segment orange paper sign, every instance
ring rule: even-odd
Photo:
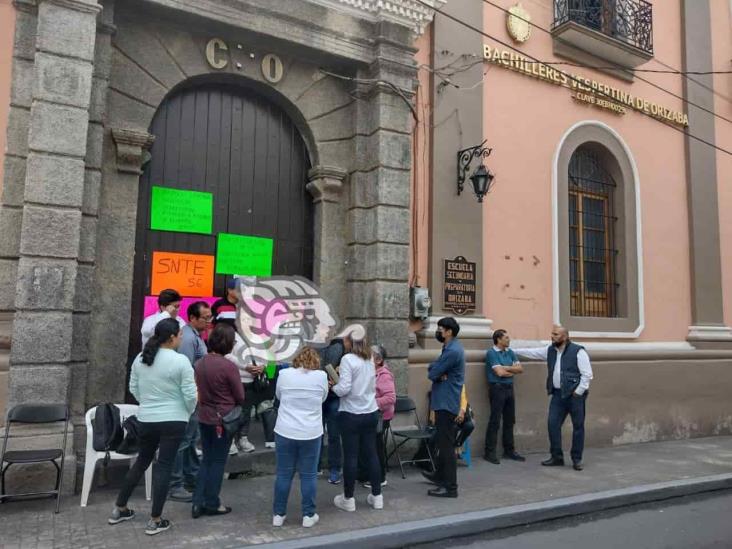
[[[205,297],[213,294],[213,287],[215,260],[215,256],[154,251],[153,253],[151,287],[150,293],[157,295],[163,290],[169,288],[177,290],[182,296]]]

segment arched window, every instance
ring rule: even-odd
[[[555,285],[554,321],[562,324],[578,337],[638,338],[643,329],[643,285],[640,201],[638,174],[630,150],[617,132],[599,121],[584,121],[576,124],[565,133],[558,146],[554,167],[555,199],[554,281]]]
[[[571,297],[570,315],[581,317],[617,317],[615,257],[618,253],[615,240],[615,224],[617,220],[614,204],[617,184],[606,167],[599,152],[586,145],[582,145],[573,154],[569,162],[568,179],[569,272]]]

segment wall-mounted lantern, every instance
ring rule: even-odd
[[[483,147],[487,140],[484,140],[480,145],[468,148],[458,151],[457,156],[457,178],[458,196],[463,192],[465,180],[470,170],[470,166],[474,158],[484,159],[491,155],[492,148]],[[479,203],[482,203],[484,197],[491,189],[495,176],[485,166],[481,159],[481,164],[470,177],[474,191]]]

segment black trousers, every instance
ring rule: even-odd
[[[456,422],[455,424],[456,415],[444,410],[436,410],[435,415],[436,435],[435,440],[438,453],[436,467],[437,465],[436,477],[446,489],[452,491],[457,489],[457,460],[455,452]]]
[[[386,478],[386,435],[390,424],[390,420],[384,420],[382,433],[376,433],[376,448],[381,470],[381,477],[382,483]],[[359,453],[358,468],[358,482],[364,482],[369,481],[368,459],[362,448],[360,455]]]
[[[155,457],[155,453],[159,449],[157,461],[153,464],[152,517],[156,518],[161,516],[168,492],[171,473],[178,449],[186,431],[187,422],[172,421],[168,422],[140,423],[140,448],[136,461],[127,474],[116,501],[118,507],[126,506],[130,496]]]
[[[352,498],[354,494],[358,465],[359,456],[363,454],[369,474],[369,480],[371,484],[371,494],[376,495],[381,495],[381,474],[376,447],[376,432],[378,420],[378,411],[366,414],[353,414],[346,412],[339,412],[338,419],[343,448],[344,458],[343,470],[344,494],[346,498]]]
[[[515,451],[513,430],[515,422],[515,399],[514,395],[513,384],[493,383],[489,383],[490,411],[490,418],[487,426],[485,440],[485,452],[486,456],[496,454],[498,432],[502,421],[503,425],[502,438],[503,450],[504,454],[510,454]]]

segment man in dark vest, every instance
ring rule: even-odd
[[[564,466],[561,436],[561,429],[567,415],[571,416],[573,431],[571,454],[574,469],[580,472],[583,468],[582,459],[584,443],[584,423],[586,402],[593,374],[588,354],[583,347],[572,342],[569,338],[569,332],[562,326],[554,325],[551,336],[552,345],[546,348],[528,349],[513,349],[516,354],[527,359],[543,360],[547,362],[548,374],[546,384],[547,391],[551,398],[548,416],[548,427],[551,457],[541,463],[545,466]]]

